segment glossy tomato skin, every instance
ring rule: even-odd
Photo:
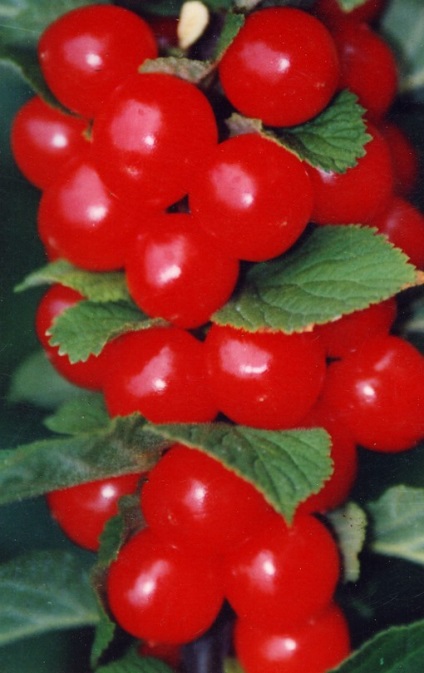
[[[346,22],[358,24],[363,22],[370,23],[379,18],[386,4],[386,0],[367,0],[361,5],[348,12],[344,12],[336,0],[318,0],[314,4],[312,12],[329,27],[334,30],[342,23]]]
[[[280,629],[300,625],[323,609],[331,601],[339,578],[340,560],[337,545],[327,528],[311,515],[299,514],[290,528],[279,515],[275,514],[274,518],[259,532],[226,556],[225,581],[225,592],[228,600],[239,617],[258,624],[263,628]]]
[[[93,130],[93,148],[105,181],[113,192],[125,200],[160,208],[168,206],[179,200],[187,193],[193,177],[217,142],[217,127],[213,111],[207,99],[199,89],[192,84],[172,75],[162,74],[141,74],[130,78],[117,88],[94,121]]]
[[[328,358],[343,358],[359,348],[365,341],[375,336],[388,334],[396,318],[397,310],[396,300],[392,297],[387,300],[372,305],[367,308],[344,315],[337,320],[321,325],[317,325],[314,329],[314,333],[318,335],[326,351]]]
[[[382,119],[386,114],[394,101],[397,92],[398,82],[397,64],[393,53],[387,42],[366,24],[348,24],[342,24],[334,34],[334,39],[339,53],[341,72],[339,85],[340,89],[348,89],[358,96],[359,103],[365,107],[368,117],[377,120]]]
[[[336,90],[339,74],[339,65],[337,53],[331,35],[322,23],[306,12],[293,8],[266,8],[251,14],[224,55],[219,66],[219,75],[225,94],[237,110],[247,116],[261,119],[265,124],[273,126],[290,126],[302,123],[317,115],[329,102]]]
[[[69,288],[57,284],[52,286],[43,296],[37,307],[35,322],[35,327],[38,338],[51,363],[60,374],[70,382],[87,389],[101,390],[103,385],[103,370],[107,347],[99,356],[90,355],[86,361],[82,362],[71,363],[67,355],[59,355],[59,346],[53,346],[49,343],[50,337],[47,333],[56,317],[64,311],[80,302],[83,298],[81,294]]]
[[[394,185],[394,177],[392,159],[387,143],[374,125],[368,124],[368,131],[372,138],[365,146],[365,156],[359,159],[355,167],[349,169],[344,173],[339,173],[308,167],[308,171],[312,182],[314,197],[312,220],[318,224],[368,224],[379,211],[389,200],[392,194]]]
[[[98,551],[100,543],[100,536],[107,522],[118,513],[118,502],[121,497],[135,493],[142,474],[128,474],[101,480],[89,482],[64,489],[53,491],[46,495],[47,503],[52,515],[67,536],[74,542],[82,547],[92,551]]]
[[[419,170],[419,162],[417,150],[411,141],[402,129],[393,123],[385,121],[379,128],[387,142],[392,155],[395,181],[395,189],[396,193],[404,197],[410,195],[417,185]]]
[[[224,553],[242,542],[265,525],[272,510],[263,497],[253,486],[223,466],[220,462],[198,450],[175,444],[171,447],[151,471],[141,493],[141,508],[147,524],[159,537],[171,544],[183,546],[211,554]]]
[[[216,237],[227,253],[241,259],[252,261],[263,261],[281,254],[294,244],[306,227],[312,211],[312,187],[304,164],[290,152],[255,133],[250,133],[226,140],[218,145],[193,183],[189,195],[190,206],[201,227]]]
[[[75,9],[64,14],[50,24],[41,36],[38,47],[38,56],[44,77],[51,90],[63,105],[85,117],[94,118],[116,86],[137,70],[145,59],[157,57],[157,47],[153,33],[148,24],[133,13],[122,8],[104,5],[94,5]]]
[[[68,115],[48,105],[39,96],[34,96],[21,107],[14,119],[11,131],[11,145],[14,158],[22,173],[32,184],[41,189],[48,187],[55,179],[58,173],[69,160],[85,151],[88,142],[84,134],[87,129],[87,122],[74,116]]]
[[[424,436],[424,400],[423,396],[424,382],[424,358],[414,347],[402,339],[394,336],[379,336],[369,340],[356,351],[343,360],[330,365],[322,395],[322,403],[334,410],[340,420],[348,426],[356,442],[369,449],[384,452],[398,452],[408,449]]]
[[[399,248],[408,256],[410,261],[420,270],[424,270],[424,215],[411,203],[407,200],[399,196],[394,196],[385,208],[372,220],[371,224],[377,228],[381,234],[384,234],[392,244]]]
[[[161,317],[179,327],[191,329],[208,322],[210,316],[228,300],[235,286],[238,277],[239,263],[235,258],[230,257],[218,242],[202,230],[194,216],[180,213],[158,215],[149,222],[149,228],[133,241],[126,258],[125,267],[127,284],[132,297],[139,307],[151,317]]]
[[[308,412],[318,397],[325,376],[325,356],[321,345],[313,334],[300,334],[286,335],[282,333],[263,332],[251,333],[229,327],[213,325],[208,334],[205,342],[211,389],[218,408],[233,421],[240,424],[267,429],[282,429],[292,427]]]
[[[117,559],[111,565],[108,577],[107,586],[109,605],[118,623],[133,636],[151,641],[166,643],[184,643],[193,640],[209,628],[218,614],[223,601],[222,577],[221,567],[215,557],[195,555],[191,549],[174,547],[159,540],[148,528],[133,537],[120,551]]]
[[[154,327],[137,332],[127,333],[109,344],[104,376],[104,390],[106,405],[111,416],[123,416],[138,412],[154,423],[169,422],[207,422],[213,420],[218,412],[209,392],[204,345],[189,333],[175,327]]]
[[[93,160],[91,151],[69,162],[53,183],[45,190],[41,199],[38,214],[38,230],[40,238],[47,249],[54,250],[56,255],[64,258],[79,267],[94,271],[106,271],[119,269],[123,267],[128,245],[128,240],[136,222],[135,214],[124,208],[122,201],[115,197],[105,185]]]
[[[297,627],[290,626],[286,628],[270,630],[241,619],[236,621],[235,634],[235,647],[237,656],[246,673],[325,673],[342,662],[350,654],[350,640],[348,623],[340,608],[331,603],[327,609]]]

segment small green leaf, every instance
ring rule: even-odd
[[[180,442],[188,446],[197,448],[217,459],[234,472],[254,485],[264,496],[269,503],[290,522],[298,504],[312,494],[318,492],[327,478],[331,475],[330,440],[329,436],[324,429],[269,431],[217,422],[213,424],[168,424],[156,426],[149,426],[151,430],[169,440]]]
[[[308,329],[317,324],[322,324],[393,296],[407,285],[415,283],[415,270],[401,251],[393,247],[384,236],[378,235],[372,228],[349,225],[317,227],[303,243],[274,261],[256,265],[251,268],[242,287],[224,307],[211,317],[215,323],[255,331],[265,328],[291,333]]]
[[[155,465],[166,445],[160,438],[146,427],[146,422],[138,414],[124,418],[116,418],[109,423],[108,428],[102,431],[75,437],[55,438],[38,441],[10,450],[0,451],[0,504],[14,502],[40,495],[50,491],[115,475],[148,471]]]
[[[67,552],[51,551],[36,551],[17,558],[0,566],[0,645],[4,645],[22,638],[30,637],[51,631],[96,625],[99,619],[99,615],[94,594],[91,588],[89,578],[89,569],[82,563],[81,558]]]
[[[41,285],[58,283],[78,291],[87,299],[98,302],[128,300],[129,296],[124,274],[120,272],[90,272],[75,267],[65,260],[57,260],[28,275],[14,290],[18,292]]]
[[[370,548],[376,553],[401,558],[424,566],[424,489],[398,485],[389,489],[377,500],[366,504],[372,518],[373,539]]]
[[[363,5],[364,5],[367,0],[337,0],[338,3],[341,9],[347,13]]]
[[[29,403],[47,409],[55,409],[65,402],[81,395],[81,388],[73,385],[60,376],[51,364],[44,351],[40,350],[32,354],[20,364],[13,374],[8,394],[8,400],[13,403]]]
[[[245,17],[241,14],[231,13],[226,15],[222,29],[217,43],[215,49],[214,55],[215,59],[219,59],[230,45],[238,33],[245,23]]]
[[[413,95],[414,99],[420,102],[424,101],[424,51],[422,47],[424,40],[424,5],[422,0],[392,0],[388,4],[383,15],[381,27],[384,35],[395,48],[398,53],[398,63],[400,71],[400,78],[399,87],[401,93]]]
[[[47,428],[56,433],[68,435],[75,435],[90,434],[107,429],[110,420],[105,407],[103,396],[95,393],[89,393],[81,394],[81,390],[78,398],[69,400],[58,408],[55,414],[48,417],[44,422]]]
[[[364,156],[366,152],[365,144],[373,138],[366,132],[366,127],[363,117],[365,110],[358,104],[356,95],[345,90],[338,94],[331,104],[321,113],[312,120],[301,125],[276,132],[276,136],[284,146],[293,151],[303,160],[313,166],[326,171],[332,171],[342,173],[357,164],[358,159]]]
[[[56,107],[60,107],[52,95],[47,86],[43,77],[38,61],[35,49],[29,48],[23,45],[11,45],[4,42],[0,42],[0,63],[13,71],[27,83],[33,91],[49,103]],[[0,39],[2,32],[0,29]]]
[[[173,75],[190,82],[194,84],[200,83],[213,69],[213,64],[209,61],[203,61],[181,57],[170,57],[172,56],[146,60],[139,68],[139,72],[144,73],[161,73]]]
[[[125,332],[147,329],[155,325],[166,324],[160,319],[149,319],[133,304],[129,302],[109,302],[99,303],[92,301],[81,301],[60,314],[54,321],[49,331],[51,335],[50,343],[59,347],[59,354],[67,354],[71,362],[86,361],[91,354],[99,355],[108,341]]]
[[[424,659],[424,621],[419,621],[407,626],[393,627],[378,634],[367,642],[341,665],[333,671],[339,673],[375,673],[379,671],[386,673],[421,673]]]
[[[111,644],[114,638],[116,630],[116,624],[109,616],[102,606],[100,600],[98,605],[99,615],[99,622],[95,625],[94,638],[90,655],[90,662],[92,667],[95,668],[106,651]]]
[[[101,667],[96,670],[96,673],[173,673],[167,664],[157,659],[150,657],[142,657],[137,653],[135,649],[131,649],[123,658]]]
[[[343,560],[343,578],[345,582],[357,582],[360,576],[360,565],[359,556],[365,543],[367,527],[367,517],[365,512],[354,502],[349,502],[341,508],[331,511],[327,515],[336,535]]]
[[[232,658],[227,658],[224,662],[224,673],[244,673],[244,672],[240,664],[236,659]]]

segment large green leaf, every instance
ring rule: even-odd
[[[44,632],[95,625],[99,619],[99,613],[89,579],[89,569],[82,563],[80,558],[68,552],[50,551],[36,551],[20,557],[0,566],[0,645],[4,645],[22,638],[38,635]]]
[[[212,316],[213,321],[222,325],[229,325],[251,331],[257,331],[265,327],[290,333],[304,330],[335,319],[342,315],[364,308],[388,298],[415,281],[415,270],[401,251],[395,248],[383,237],[370,228],[350,225],[317,227],[304,242],[275,261],[254,265],[248,273],[245,284],[226,305]]]
[[[326,479],[331,475],[332,465],[330,454],[330,438],[324,429],[276,431],[261,430],[242,426],[233,426],[226,423],[208,424],[167,424],[149,427],[152,431],[167,439],[200,449],[218,460],[241,477],[252,483],[262,493],[269,503],[289,521],[291,521],[297,505],[311,494],[319,491]]]

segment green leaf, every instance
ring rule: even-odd
[[[67,354],[71,362],[86,361],[91,354],[99,355],[108,341],[126,332],[147,329],[155,325],[166,324],[162,319],[149,319],[133,304],[125,301],[99,303],[92,301],[80,301],[59,315],[54,321],[49,331],[51,335],[50,343],[59,347],[59,354]]]
[[[103,396],[95,393],[89,393],[81,394],[81,390],[79,397],[66,402],[57,409],[56,413],[48,417],[44,422],[47,428],[56,433],[68,435],[75,435],[90,434],[107,429],[110,420],[105,407]]]
[[[303,243],[276,260],[251,267],[243,286],[224,307],[211,317],[215,323],[255,331],[265,328],[291,333],[309,329],[316,324],[322,324],[393,296],[407,285],[415,283],[415,270],[401,251],[393,247],[384,236],[378,235],[372,228],[350,225],[317,227]]]
[[[240,664],[236,659],[232,658],[227,658],[224,662],[224,673],[244,673],[244,672]]]
[[[367,133],[363,117],[365,110],[358,104],[356,95],[346,90],[338,94],[330,105],[314,119],[299,126],[288,128],[275,134],[284,146],[293,151],[303,160],[313,166],[324,170],[342,173],[357,164],[358,159],[364,156],[366,152],[365,145],[373,138]]]
[[[44,351],[40,350],[32,354],[22,362],[13,374],[8,394],[8,401],[14,403],[29,403],[47,409],[55,409],[65,402],[81,395],[81,388],[73,385],[60,376],[50,363]]]
[[[360,576],[360,565],[359,556],[365,544],[367,527],[367,517],[365,512],[354,502],[348,502],[344,507],[331,511],[327,515],[338,541],[338,545],[342,555],[343,561],[343,578],[345,582],[357,582]]]
[[[138,414],[124,418],[117,418],[111,421],[106,430],[77,437],[56,438],[38,441],[23,445],[15,449],[0,451],[0,504],[15,502],[43,494],[50,491],[115,475],[147,471],[154,466],[166,444],[146,427],[146,422]]]
[[[144,73],[161,73],[170,74],[195,84],[200,83],[213,69],[213,64],[209,61],[203,61],[181,57],[174,57],[173,56],[146,60],[139,68],[139,72]]]
[[[4,42],[0,42],[0,62],[13,71],[29,85],[32,90],[46,101],[55,106],[60,106],[53,97],[46,84],[39,66],[36,51],[32,48],[28,48],[24,45],[11,45]],[[0,31],[0,40],[2,33],[1,28]]]
[[[424,566],[424,489],[398,485],[389,489],[377,500],[366,504],[372,518],[373,539],[370,548],[376,553],[401,558]]]
[[[337,673],[375,673],[379,671],[386,673],[421,673],[424,659],[424,621],[419,621],[408,626],[393,627],[376,635],[336,669]]]
[[[90,585],[88,568],[82,563],[80,558],[68,552],[50,551],[36,551],[20,557],[0,566],[0,645],[4,645],[23,638],[39,635],[46,632],[94,625],[100,620],[94,595]]]
[[[406,94],[413,95],[416,100],[424,101],[424,51],[422,47],[424,40],[424,5],[422,0],[392,0],[388,5],[384,13],[382,23],[382,32],[400,55],[399,63],[400,67],[400,92]]]
[[[347,13],[363,5],[364,5],[367,0],[337,0],[338,3],[341,9]]]
[[[330,456],[330,437],[322,428],[306,430],[268,431],[216,422],[212,424],[168,424],[156,426],[149,426],[151,430],[169,440],[175,441],[200,450],[217,459],[234,472],[254,485],[264,496],[269,503],[290,522],[298,504],[310,495],[319,491],[326,479],[331,475],[332,463]]]
[[[150,657],[142,657],[133,649],[123,657],[123,658],[101,667],[96,670],[96,673],[172,673],[172,671],[167,664],[157,659]]]
[[[218,41],[215,48],[214,55],[215,59],[219,59],[230,45],[244,24],[245,22],[245,18],[242,14],[228,13],[225,18]]]
[[[94,638],[90,655],[90,662],[92,667],[95,668],[98,664],[101,658],[111,644],[114,638],[116,630],[116,624],[102,607],[100,601],[98,607],[100,616],[99,621],[96,625],[94,634]]]
[[[179,13],[184,0],[142,0],[142,7],[143,13],[145,12],[154,16],[164,16],[177,17]],[[133,3],[137,9],[137,0],[128,3],[130,7]]]
[[[29,274],[14,290],[18,292],[42,285],[58,283],[78,291],[86,298],[99,303],[113,301],[128,300],[129,296],[123,272],[89,272],[73,266],[65,260],[57,260]]]

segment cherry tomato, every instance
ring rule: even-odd
[[[128,474],[90,482],[48,493],[46,497],[48,506],[52,515],[64,532],[72,541],[81,546],[92,551],[98,551],[100,543],[99,539],[107,521],[118,513],[118,501],[124,495],[129,495],[135,492],[142,474]]]
[[[131,296],[140,308],[152,317],[161,317],[182,328],[193,328],[208,322],[210,316],[228,300],[235,286],[238,277],[239,265],[237,260],[227,255],[221,246],[198,226],[198,219],[188,214],[162,214],[149,221],[149,228],[140,235],[129,248],[125,266],[127,283]]]
[[[180,445],[174,445],[150,472],[141,494],[141,508],[148,526],[165,541],[178,546],[185,546],[214,553],[222,553],[242,542],[261,528],[272,511],[260,493],[250,484],[225,467],[217,460],[197,450]]]
[[[342,22],[357,23],[365,22],[370,23],[378,18],[381,14],[386,4],[386,0],[367,0],[362,4],[349,11],[343,11],[337,0],[316,0],[313,6],[313,13],[328,26],[332,29],[336,29]]]
[[[204,349],[204,344],[200,342],[189,333],[175,327],[157,327],[125,334],[109,344],[108,353],[104,374],[104,391],[106,404],[112,416],[124,416],[138,411],[149,420],[156,423],[167,422],[209,422],[217,415],[217,408],[210,395]]]
[[[229,327],[213,325],[208,334],[205,343],[209,369],[210,385],[218,408],[235,423],[267,429],[282,429],[292,427],[307,413],[318,397],[325,376],[325,358],[323,349],[315,335],[305,333],[288,335],[281,333],[261,332],[251,333]]]
[[[122,8],[104,5],[93,5],[74,9],[64,14],[48,26],[41,36],[38,47],[38,55],[43,74],[49,87],[63,105],[87,118],[92,118],[100,111],[108,97],[119,83],[135,72],[144,60],[157,57],[157,48],[153,32],[146,22],[133,13]]]
[[[344,615],[338,606],[331,604],[326,610],[311,618],[302,625],[268,630],[259,625],[241,619],[237,620],[235,630],[235,644],[236,652],[245,673],[325,673],[342,662],[350,654],[350,641],[348,624]]]
[[[193,183],[189,195],[190,207],[197,217],[200,226],[215,236],[227,254],[250,261],[262,261],[281,254],[294,244],[306,227],[312,211],[312,189],[307,171],[301,161],[290,152],[258,134],[251,133],[227,140],[218,145]]]
[[[395,189],[398,194],[402,196],[408,196],[415,188],[417,184],[419,169],[419,162],[417,150],[405,133],[400,127],[392,123],[386,121],[380,126],[380,130],[387,142],[392,155],[395,181]]]
[[[30,182],[40,189],[45,189],[54,181],[58,173],[68,161],[84,152],[88,143],[84,135],[87,129],[87,123],[81,119],[64,113],[48,105],[39,97],[35,96],[25,103],[20,109],[14,119],[11,131],[11,145],[14,158],[21,171]]]
[[[177,548],[158,540],[148,528],[135,535],[121,550],[117,558],[110,567],[107,584],[108,599],[111,610],[120,626],[135,637],[158,642],[175,644],[188,642],[199,636],[211,626],[221,607],[223,600],[222,577],[221,567],[214,557],[194,554],[190,547]]]
[[[193,178],[217,142],[217,128],[213,111],[206,97],[192,84],[172,75],[162,74],[141,74],[130,78],[117,88],[95,119],[93,127],[93,147],[103,178],[112,191],[127,202],[141,203],[155,207],[166,207],[179,200],[187,193]]]
[[[298,515],[290,528],[281,517],[276,515],[254,536],[236,548],[226,556],[225,595],[238,616],[272,630],[300,625],[323,609],[331,601],[339,578],[340,560],[337,545],[327,528],[311,515]]]
[[[385,235],[391,243],[402,250],[409,258],[410,262],[416,266],[419,270],[424,270],[424,215],[414,206],[408,201],[401,197],[394,196],[384,209],[372,220],[371,225],[377,227],[380,233]]]
[[[339,63],[334,43],[330,34],[323,24],[306,12],[294,8],[274,7],[254,12],[248,16],[245,23],[225,53],[219,64],[219,77],[226,96],[238,111],[247,116],[261,119],[265,124],[273,126],[290,126],[303,123],[316,115],[328,104],[336,90],[339,76]]]

